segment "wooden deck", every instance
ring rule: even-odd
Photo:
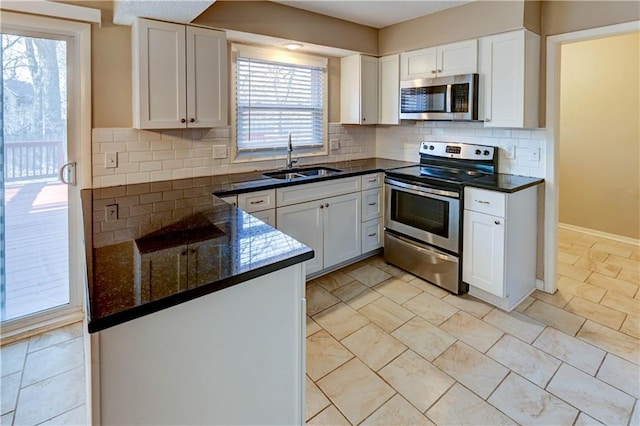
[[[7,320],[68,303],[69,299],[68,266],[68,245],[67,186],[57,182],[35,182],[23,184],[7,184],[5,188],[5,241],[6,263],[6,304],[2,319]]]

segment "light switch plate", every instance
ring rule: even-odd
[[[532,148],[530,151],[530,161],[537,162],[541,161],[540,160],[540,149],[538,148]]]
[[[118,220],[118,204],[111,204],[106,206],[106,222],[109,222]]]
[[[516,153],[516,146],[514,145],[509,145],[504,148],[505,150],[505,158],[510,159],[515,159]]]
[[[108,152],[110,153],[105,153],[105,168],[117,168],[118,158],[118,153],[116,152]]]
[[[227,150],[227,146],[223,145],[214,145],[213,148],[213,158],[216,159],[223,159],[228,157]]]
[[[331,139],[330,142],[330,150],[336,150],[340,149],[340,143],[339,139]]]

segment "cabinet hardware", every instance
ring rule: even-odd
[[[440,73],[443,71],[440,69],[438,69],[437,72]]]
[[[195,249],[191,249],[189,250],[190,254],[195,254],[196,252],[196,250]]]
[[[372,233],[374,234],[368,234],[369,237],[372,237],[377,235],[377,233]]]
[[[320,205],[320,209],[324,209],[324,205]]]
[[[476,200],[478,203],[487,205],[492,204],[488,201]]]
[[[184,249],[181,253],[181,256],[185,256],[187,255],[187,251],[185,250]]]
[[[185,117],[184,119],[183,117],[180,121],[181,123],[185,123],[186,121]]]
[[[189,121],[192,123],[196,122],[195,121],[195,118],[192,117],[192,119],[191,117]]]
[[[436,74],[436,70],[432,70],[431,72],[432,74]]]
[[[489,118],[485,118],[485,122],[489,122],[492,120]]]
[[[368,203],[369,206],[374,206],[378,203]]]
[[[263,200],[260,200],[256,201],[252,201],[249,203],[253,205],[257,204],[261,204],[265,201]]]
[[[366,119],[364,116],[362,119],[363,122],[367,120]]]
[[[369,179],[368,182],[373,183],[377,182],[377,178],[372,178],[374,179]]]
[[[500,223],[500,221],[496,220],[493,222],[497,225],[501,224]]]
[[[325,206],[326,207],[328,208],[329,207],[329,203],[326,203]]]

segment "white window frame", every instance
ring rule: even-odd
[[[239,152],[237,140],[237,99],[236,95],[237,73],[237,60],[238,56],[296,65],[316,66],[324,69],[323,88],[324,97],[323,114],[323,134],[322,147],[315,149],[305,149],[293,154],[294,158],[328,155],[328,108],[329,104],[328,77],[328,58],[298,53],[271,48],[232,44],[231,49],[232,54],[231,75],[231,104],[232,112],[231,129],[233,142],[232,147],[233,163],[284,159],[287,155],[286,150],[271,150],[247,152]]]

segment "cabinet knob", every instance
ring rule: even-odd
[[[499,220],[495,220],[494,222],[496,225],[500,225],[500,221]]]
[[[184,119],[183,117],[180,121],[181,123],[185,123],[186,121],[185,117]]]
[[[492,120],[489,118],[485,118],[485,122],[489,122]]]
[[[367,120],[366,119],[364,116],[362,119],[363,122]]]
[[[329,207],[329,203],[326,203],[325,206],[326,207],[328,208]]]
[[[437,71],[436,70],[432,70],[431,72],[432,74],[436,74]]]
[[[440,73],[443,71],[440,69],[438,69],[437,72]]]
[[[185,250],[184,249],[181,253],[181,256],[185,256],[187,255],[187,251]]]
[[[192,117],[192,119],[191,117],[189,121],[192,123],[196,122],[195,121],[195,118]]]
[[[324,205],[321,204],[320,207],[320,209],[324,209]]]

